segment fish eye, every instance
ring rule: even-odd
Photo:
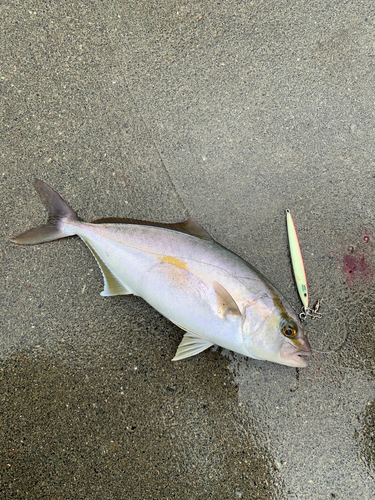
[[[292,322],[283,321],[281,324],[281,331],[284,336],[288,338],[295,338],[297,334],[298,330],[297,325],[296,325]]]

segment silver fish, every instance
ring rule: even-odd
[[[49,214],[48,222],[44,225],[25,231],[11,240],[16,244],[27,245],[42,243],[78,234],[90,249],[102,271],[104,282],[103,296],[124,295],[133,294],[141,297],[163,315],[186,332],[173,359],[180,360],[199,353],[215,344],[252,358],[266,360],[294,367],[306,367],[308,363],[305,357],[311,355],[311,349],[301,323],[289,304],[268,280],[240,257],[219,244],[193,219],[174,224],[158,223],[128,219],[102,219],[89,223],[83,222],[64,200],[45,182],[36,179],[34,185]]]

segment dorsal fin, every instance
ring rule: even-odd
[[[103,218],[90,222],[96,224],[112,224],[125,224],[146,225],[164,228],[192,235],[199,238],[211,241],[213,241],[213,239],[205,229],[197,222],[194,219],[190,218],[182,222],[174,223],[163,223],[127,218]]]

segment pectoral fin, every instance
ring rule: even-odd
[[[184,336],[178,348],[175,356],[171,361],[178,361],[197,354],[214,345],[213,343],[191,332],[187,332]]]
[[[213,284],[216,296],[217,302],[217,310],[220,316],[224,318],[228,317],[228,315],[241,316],[241,313],[237,304],[233,298],[227,290],[221,285],[218,282],[214,281]]]
[[[102,296],[128,295],[133,293],[126,288],[122,284],[113,274],[103,261],[98,255],[91,245],[85,240],[84,240],[86,244],[89,248],[94,256],[101,270],[103,276],[104,282],[104,289],[101,293]]]

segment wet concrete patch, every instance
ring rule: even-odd
[[[375,388],[373,381],[357,370],[340,368],[340,363],[332,357],[313,361],[308,369],[300,370],[298,377],[292,371],[279,367],[239,359],[235,355],[231,367],[239,387],[239,397],[244,407],[251,413],[256,412],[262,424],[263,442],[267,443],[274,457],[277,468],[276,477],[281,477],[285,485],[284,493],[286,498],[298,499],[357,498],[360,490],[361,498],[372,499],[375,493],[375,486],[369,475],[370,470],[359,457],[359,447],[356,436],[363,431],[363,423],[358,421],[359,414],[372,400]],[[368,440],[363,442],[363,449],[368,457],[373,453]]]
[[[1,407],[0,411],[2,451],[0,463],[1,491],[5,498],[164,498],[225,498],[268,499],[277,496],[277,487],[271,473],[272,458],[259,443],[255,421],[247,419],[239,407],[237,391],[226,368],[228,361],[218,353],[209,352],[199,357],[176,364],[169,361],[170,356],[161,348],[163,331],[149,331],[154,340],[147,358],[137,348],[136,338],[125,341],[119,338],[112,342],[99,341],[96,345],[76,347],[60,346],[54,354],[43,352],[43,348],[14,355],[0,369]]]

